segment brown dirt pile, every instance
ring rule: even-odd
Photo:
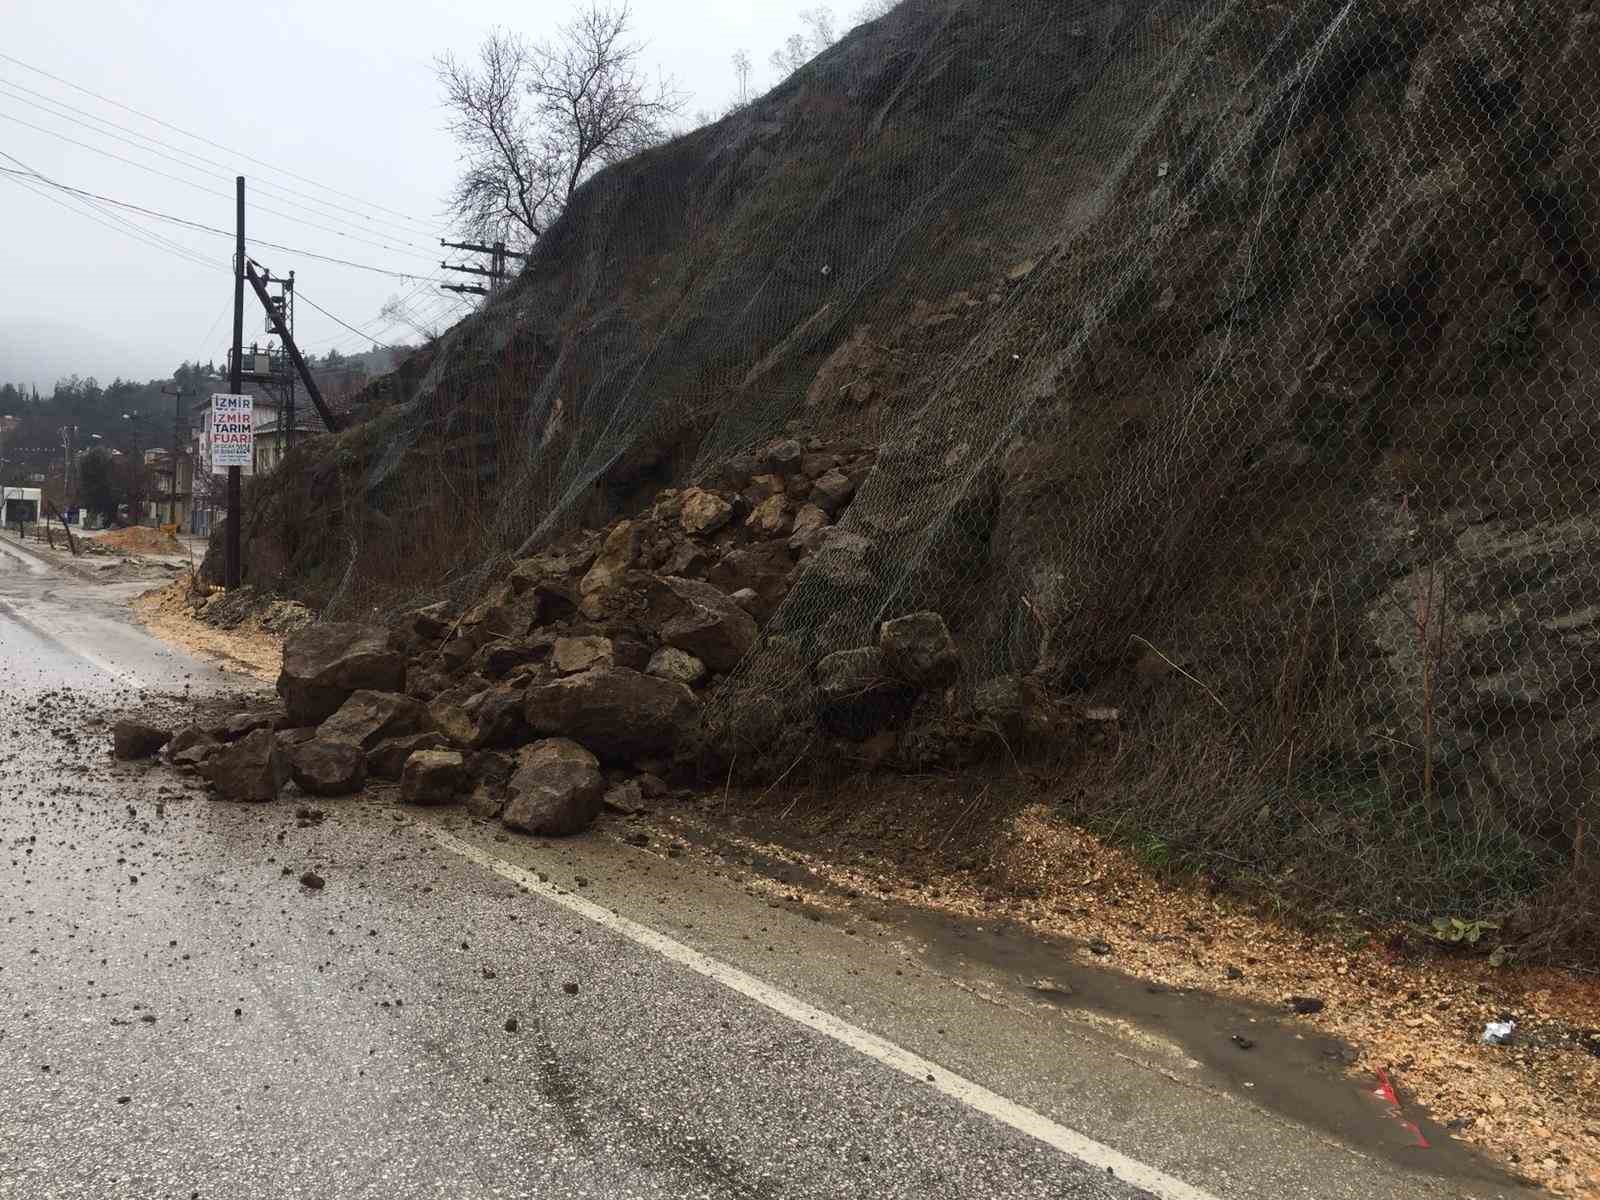
[[[182,555],[186,552],[185,547],[172,535],[161,530],[143,526],[135,526],[106,532],[91,540],[101,545],[128,554]]]

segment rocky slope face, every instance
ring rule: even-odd
[[[653,512],[663,491],[698,483],[748,502],[751,544],[707,549],[706,579],[756,591],[759,636],[722,683],[703,723],[718,757],[781,771],[816,737],[893,734],[902,760],[920,762],[924,717],[955,724],[1003,698],[1012,733],[1049,744],[1050,708],[1119,710],[1121,748],[1113,763],[1081,765],[1063,801],[1077,818],[1139,832],[1153,857],[1407,916],[1503,916],[1562,886],[1564,928],[1596,932],[1595,530],[1596,220],[1600,207],[1592,81],[1600,67],[1600,27],[1579,0],[1462,6],[1435,0],[1077,4],[916,0],[854,34],[759,103],[593,180],[508,294],[449,335],[346,436],[316,446],[255,496],[255,567],[340,612],[445,598],[459,614],[563,534]],[[749,457],[787,438],[845,459],[852,497],[827,545],[790,547],[805,494],[744,496],[772,466]],[[870,686],[870,650],[887,620],[936,611],[961,651],[960,685],[939,701]],[[867,719],[834,701],[867,694]]]

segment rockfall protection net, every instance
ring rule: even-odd
[[[767,623],[763,644],[707,703],[722,753],[772,773],[889,722],[957,725],[1032,705],[1056,714],[1035,724],[1075,783],[1054,797],[1076,818],[1131,839],[1152,862],[1188,865],[1376,917],[1519,923],[1519,945],[1600,930],[1600,659],[1596,224],[1600,212],[1600,24],[1579,0],[1187,1],[910,0],[742,112],[602,176],[542,245],[521,281],[445,341],[412,399],[383,413],[347,508],[352,561],[339,603],[361,608],[363,582],[437,563],[464,597],[501,561],[574,524],[599,525],[668,484],[717,480],[725,464],[784,435],[877,447],[876,466]],[[830,652],[874,645],[881,621],[922,609],[941,613],[961,647],[962,683],[905,713],[847,707],[830,726],[815,667]],[[1083,710],[1116,707],[1108,745],[1080,754]]]

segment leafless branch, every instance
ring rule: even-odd
[[[531,42],[499,29],[484,40],[474,63],[463,63],[448,53],[435,62],[450,120],[447,127],[461,147],[462,174],[451,197],[450,209],[459,226],[472,235],[501,237],[525,247],[543,234],[585,180],[601,167],[624,159],[664,139],[686,100],[670,78],[651,78],[641,64],[645,46],[628,38],[632,15],[629,4],[587,0],[552,41]]]

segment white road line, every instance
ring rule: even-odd
[[[1129,1157],[881,1037],[841,1019],[755,977],[658,932],[539,879],[537,875],[438,828],[429,831],[438,844],[536,894],[720,984],[805,1027],[832,1038],[858,1052],[1015,1129],[1102,1173],[1106,1171],[1162,1200],[1219,1200],[1214,1195]]]

